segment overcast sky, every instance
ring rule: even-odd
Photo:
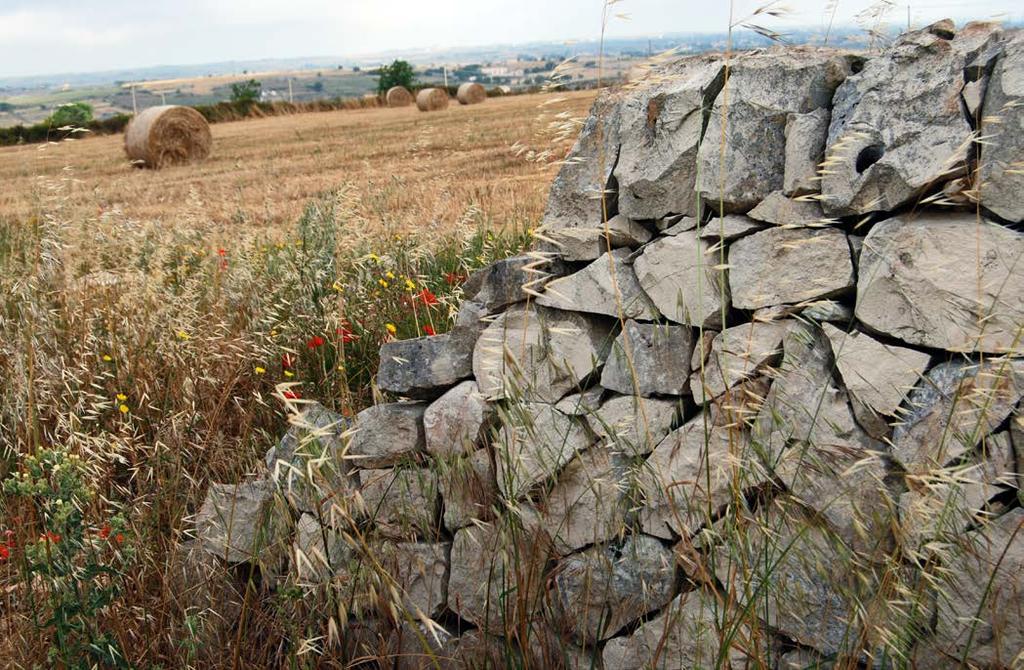
[[[373,54],[384,50],[481,45],[594,37],[600,32],[602,0],[0,0],[0,76],[92,71],[167,64],[185,64],[266,58]],[[629,14],[629,19],[613,18],[608,33],[614,36],[655,35],[667,32],[722,31],[728,24],[728,0],[620,0],[611,11]],[[917,26],[941,17],[1024,19],[1024,3],[1020,0],[909,0],[912,20]],[[855,15],[878,0],[783,0],[791,15],[768,22],[777,28],[822,25],[827,6],[837,4],[836,23],[852,24]],[[908,0],[891,0],[890,23],[905,25]],[[768,0],[735,0],[737,16],[750,12]]]

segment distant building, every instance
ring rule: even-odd
[[[486,76],[493,77],[521,77],[524,75],[524,71],[521,67],[517,69],[506,66],[488,66],[480,68],[481,73]]]

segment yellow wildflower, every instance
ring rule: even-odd
[[[386,278],[390,280],[394,280],[395,279],[395,275],[392,271],[388,271],[385,276],[386,276]]]
[[[119,409],[120,413],[125,414],[126,414],[130,411],[128,406],[125,404],[120,404]]]
[[[386,323],[385,325],[386,331],[392,335],[396,335],[397,329],[395,325],[391,323]]]
[[[122,393],[118,393],[117,395],[116,393],[116,399],[121,402],[123,402],[127,400],[127,396],[126,395]]]
[[[374,253],[370,253],[365,257],[372,261],[379,263],[381,259],[379,256]]]
[[[415,283],[410,279],[407,278],[405,281],[405,285],[407,290],[411,291],[415,289],[416,287]]]
[[[177,337],[182,340],[190,340],[190,336],[186,331],[182,330],[181,330],[177,332]]]
[[[284,372],[284,376],[288,378],[290,378],[294,376],[294,374],[293,372],[289,370],[285,370]]]
[[[254,371],[257,375],[261,375],[265,373],[266,369],[264,367],[258,366],[254,366]]]
[[[378,282],[382,287],[387,288],[389,285],[387,281],[382,278],[378,280]]]
[[[113,360],[111,356],[107,354],[106,354],[102,356],[102,360],[105,362],[110,362]]]

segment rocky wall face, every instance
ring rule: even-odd
[[[258,563],[271,582],[343,594],[356,625],[375,629],[400,667],[566,667],[577,668],[1016,667],[1024,650],[1024,236],[1020,173],[1024,111],[1024,35],[992,25],[941,23],[905,36],[877,55],[802,48],[680,59],[644,83],[602,96],[552,189],[544,226],[555,245],[495,264],[472,279],[453,332],[387,345],[377,382],[395,401],[365,410],[351,423],[317,406],[307,410],[268,459],[268,475],[257,483],[214,487],[196,522],[200,546],[215,560]]]

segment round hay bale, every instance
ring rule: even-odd
[[[183,106],[165,105],[148,108],[132,119],[125,132],[125,151],[129,158],[138,166],[158,169],[165,166],[188,163],[204,159],[209,155],[212,143],[210,128],[205,118],[195,109]]]
[[[462,83],[457,90],[457,98],[460,104],[467,105],[482,103],[486,100],[486,90],[480,83]]]
[[[389,89],[385,96],[386,103],[388,107],[404,107],[413,103],[413,97],[409,90],[402,86],[394,86]]]
[[[447,92],[439,88],[426,88],[419,91],[416,97],[416,103],[419,110],[425,112],[441,110],[447,108],[449,100]]]

